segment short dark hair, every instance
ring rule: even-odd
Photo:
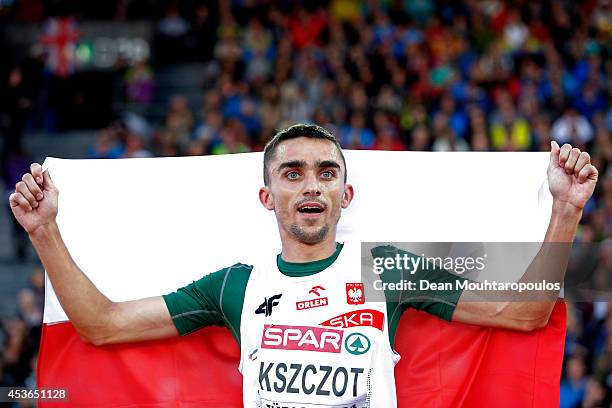
[[[341,146],[335,136],[326,129],[320,126],[312,124],[296,124],[280,131],[276,133],[266,145],[264,149],[263,171],[264,183],[265,185],[269,185],[268,166],[271,160],[273,160],[276,149],[281,142],[301,137],[316,139],[322,139],[327,140],[333,143],[339,151],[344,167],[344,181],[346,184],[347,178],[346,163]]]

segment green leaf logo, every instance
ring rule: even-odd
[[[346,337],[345,344],[345,349],[350,353],[356,355],[360,355],[366,353],[370,349],[371,343],[369,339],[364,335],[360,333],[353,333]]]

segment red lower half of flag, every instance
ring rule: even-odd
[[[117,345],[98,347],[83,343],[70,322],[44,325],[38,364],[37,378],[38,388],[66,389],[68,397],[66,401],[49,400],[38,405],[43,408],[77,407],[100,408],[104,407],[143,408],[242,407],[242,377],[238,370],[240,350],[227,329],[215,327],[207,328],[181,338],[127,345]]]
[[[404,314],[397,332],[395,345],[402,358],[395,371],[399,407],[464,408],[494,407],[499,408],[543,408],[559,406],[559,384],[565,337],[566,311],[564,302],[555,306],[549,322],[545,328],[528,333],[486,328],[446,322],[421,312],[409,311]],[[242,406],[241,385],[242,378],[237,368],[240,354],[238,346],[227,329],[215,327],[207,328],[181,338],[128,345],[96,347],[83,343],[70,323],[44,325],[37,374],[38,388],[67,389],[68,400],[63,402],[51,401],[38,403],[41,408],[78,407],[166,408],[219,407],[230,408]]]
[[[445,408],[450,407],[475,408],[485,407],[508,408],[546,408],[559,407],[559,386],[564,349],[566,322],[566,305],[561,301],[555,305],[547,327],[531,332],[519,332],[446,322],[417,311],[409,311],[404,314],[396,335],[395,347],[402,357],[396,368],[396,382],[398,394],[398,404],[399,408],[416,407]]]

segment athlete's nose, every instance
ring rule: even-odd
[[[308,173],[305,178],[305,183],[303,193],[306,196],[311,197],[313,196],[317,197],[321,195],[320,184],[316,174],[312,174]]]

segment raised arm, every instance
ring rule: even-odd
[[[96,345],[140,341],[172,337],[178,335],[165,302],[161,296],[125,302],[113,302],[101,293],[80,269],[71,256],[62,238],[56,222],[59,192],[47,171],[43,172],[42,167],[35,162],[31,167],[31,173],[26,173],[20,182],[16,184],[14,193],[9,198],[11,209],[16,219],[27,232],[45,268],[60,302],[68,317],[83,340]]]
[[[553,200],[552,214],[543,245],[521,280],[529,282],[540,281],[545,278],[553,282],[563,282],[570,248],[585,205],[593,193],[598,177],[597,169],[591,164],[589,154],[567,144],[560,148],[556,142],[552,142],[548,175],[548,181]],[[465,323],[527,331],[546,326],[559,292],[545,294],[549,300],[535,301],[502,301],[498,302],[477,300],[487,298],[487,294],[465,291],[462,295],[453,313],[452,320]]]

